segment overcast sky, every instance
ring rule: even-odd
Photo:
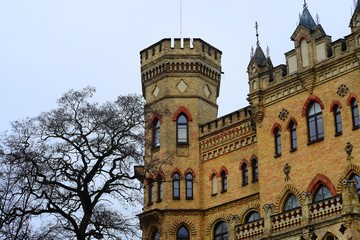
[[[58,98],[69,89],[81,89],[86,86],[93,86],[97,88],[96,100],[102,102],[115,99],[117,95],[133,93],[141,94],[141,87],[139,53],[143,49],[164,38],[180,37],[180,0],[0,0],[0,114],[0,132],[9,129],[9,122],[31,116],[35,116],[54,107]],[[222,63],[223,71],[219,100],[219,116],[232,112],[247,105],[246,97],[248,90],[246,69],[249,62],[251,47],[256,45],[254,24],[258,20],[260,44],[265,52],[267,45],[270,49],[270,55],[274,66],[285,63],[284,53],[294,48],[290,38],[296,27],[303,5],[303,0],[260,0],[254,1],[232,0],[182,0],[182,36],[202,39],[223,51]],[[318,14],[320,22],[326,32],[334,41],[351,33],[348,27],[354,0],[308,0],[307,3],[314,20]]]

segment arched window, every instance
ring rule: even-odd
[[[188,144],[188,120],[185,114],[183,114],[183,113],[179,115],[177,119],[177,143],[180,144]]]
[[[226,192],[227,190],[228,184],[227,173],[224,171],[222,171],[221,174],[222,190],[222,192]]]
[[[352,116],[353,125],[353,129],[358,129],[360,127],[359,112],[358,106],[357,102],[355,98],[352,98],[350,102],[351,106]]]
[[[308,119],[308,125],[309,143],[313,142],[324,139],[324,129],[323,124],[322,111],[320,105],[316,102],[312,102],[309,107],[308,110],[307,115]]]
[[[177,238],[175,239],[180,240],[188,240],[190,239],[190,235],[188,229],[184,226],[182,226],[178,229],[177,234]]]
[[[173,199],[180,199],[180,175],[177,173],[176,172],[173,176]]]
[[[295,195],[291,194],[287,197],[287,198],[284,205],[283,209],[284,213],[285,211],[289,211],[300,207],[300,204],[298,200]]]
[[[149,178],[151,179],[148,179],[148,204],[152,204],[154,200],[154,183],[153,179]]]
[[[162,175],[158,175],[157,180],[157,201],[160,202],[162,201],[163,195],[163,180],[161,176]]]
[[[338,240],[338,238],[333,235],[329,233],[330,234],[327,234],[324,238],[324,240]]]
[[[160,240],[160,233],[156,230],[155,230],[152,235],[151,240]]]
[[[155,148],[160,146],[160,121],[156,118],[155,117],[153,124],[153,147]]]
[[[352,174],[350,178],[348,179],[351,180],[355,180],[356,182],[356,186],[358,194],[360,195],[360,176],[359,176],[356,174]]]
[[[252,211],[248,213],[245,218],[245,223],[247,223],[259,220],[260,218],[260,214],[256,211]]]
[[[247,164],[245,162],[241,165],[242,177],[242,184],[243,186],[248,184],[248,171]]]
[[[222,221],[215,225],[214,232],[214,240],[227,240],[229,239],[228,234],[228,227],[226,223]]]
[[[334,117],[335,129],[335,136],[341,135],[342,133],[342,123],[340,107],[338,105],[334,105],[333,110]]]
[[[259,178],[258,173],[258,163],[257,158],[253,158],[251,162],[252,174],[252,182],[254,182],[258,181]]]
[[[187,173],[186,176],[186,199],[193,199],[193,175],[191,173]]]
[[[321,185],[316,192],[313,200],[315,202],[321,201],[332,197],[332,195],[328,188],[323,185]]]
[[[275,156],[278,157],[276,156],[281,156],[281,150],[282,152],[281,143],[281,136],[280,129],[276,127],[274,130],[275,144]]]
[[[212,176],[212,195],[216,195],[218,190],[218,187],[217,178],[215,174]]]
[[[290,149],[291,147],[290,151],[296,151],[297,149],[297,138],[296,125],[294,121],[290,121],[289,125],[290,137]]]

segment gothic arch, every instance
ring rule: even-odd
[[[156,179],[160,178],[159,177],[164,180],[165,180],[165,174],[161,171],[159,171],[156,175]]]
[[[320,185],[322,184],[327,187],[333,196],[337,195],[335,186],[333,184],[329,178],[322,174],[317,174],[312,180],[308,186],[307,191],[308,192],[310,192],[312,196],[315,196],[315,194],[319,186]]]
[[[205,233],[206,235],[210,235],[212,234],[212,230],[217,223],[221,221],[223,221],[227,223],[228,225],[228,222],[226,220],[228,216],[224,213],[218,213],[216,214],[209,219],[209,223],[205,229]]]
[[[260,213],[260,208],[261,210],[260,204],[256,203],[251,203],[247,205],[240,210],[240,220],[243,224],[245,220],[244,220],[246,215],[250,212],[252,211],[256,211]]]
[[[319,97],[313,95],[309,97],[306,101],[303,107],[302,112],[302,117],[305,117],[307,115],[307,111],[309,106],[311,102],[315,102],[319,104],[322,110],[323,108],[324,110],[324,105],[320,99]]]
[[[330,108],[330,112],[333,112],[334,106],[337,105],[341,110],[342,106],[341,103],[339,101],[335,100],[334,100],[331,105]]]
[[[214,176],[218,176],[218,174],[215,169],[212,169],[210,175],[209,176],[209,180],[212,180]]]
[[[172,172],[170,176],[171,176],[172,179],[174,177],[172,176],[176,173],[178,173],[181,179],[182,177],[183,179],[183,176],[181,172],[178,168],[175,168]]]
[[[226,167],[224,166],[222,166],[218,174],[218,178],[219,177],[221,176],[221,172],[225,171],[226,174],[228,174],[228,171]]]
[[[151,239],[152,235],[152,234],[156,229],[159,233],[161,237],[163,234],[163,229],[160,223],[154,223],[152,224],[148,227],[145,235],[147,237],[144,239]]]
[[[195,173],[192,168],[189,167],[184,173],[184,176],[186,176],[186,174],[191,173],[194,178],[195,178]]]
[[[153,114],[152,112],[152,116],[150,121],[147,127],[147,128],[151,129],[153,127],[155,119],[157,119],[160,123],[161,125],[163,122],[162,117],[158,112],[154,112]]]
[[[180,218],[173,220],[171,224],[170,222],[169,234],[174,236],[177,234],[177,230],[182,226],[184,226],[188,229],[191,236],[193,236],[197,235],[197,231],[195,225],[190,221],[186,219],[185,221],[184,218]]]
[[[290,128],[290,123],[293,122],[294,122],[294,123],[297,128],[298,125],[297,120],[293,117],[291,117],[288,122],[286,126],[286,129],[289,130]]]
[[[275,206],[275,213],[279,213],[282,211],[282,207],[287,197],[290,193],[294,194],[297,198],[301,206],[303,205],[303,200],[301,194],[301,192],[295,187],[293,185],[287,184],[279,194],[276,201]]]
[[[340,194],[342,190],[343,186],[343,181],[347,179],[352,175],[350,174],[356,174],[360,176],[360,166],[353,164],[349,164],[348,166],[343,172],[337,184],[336,190],[338,194]]]
[[[347,101],[347,106],[351,106],[350,105],[352,99],[356,99],[356,101],[360,101],[359,100],[358,96],[354,93],[351,93],[348,98]]]
[[[245,159],[244,159],[240,162],[239,166],[239,170],[243,169],[242,168],[242,165],[245,163],[248,169],[249,165],[249,162]]]
[[[182,113],[185,114],[188,120],[188,121],[192,121],[192,116],[189,110],[183,106],[182,106],[174,113],[173,117],[173,121],[177,121],[178,116]]]
[[[280,124],[276,122],[277,123],[274,123],[273,127],[272,125],[271,133],[274,134],[276,128],[279,129],[280,133],[282,130],[281,125]]]

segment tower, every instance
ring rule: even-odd
[[[145,154],[146,169],[144,213],[140,217],[143,231],[143,239],[151,239],[153,233],[152,229],[160,229],[165,221],[180,213],[186,215],[201,208],[201,198],[192,196],[201,196],[200,179],[200,169],[199,154],[193,154],[199,152],[199,125],[217,118],[217,98],[219,93],[221,73],[221,51],[200,39],[174,39],[163,39],[140,52],[143,95],[146,101],[145,110],[146,127],[145,134],[146,141]],[[166,236],[167,232],[163,232],[162,236]]]

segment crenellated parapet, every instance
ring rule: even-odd
[[[168,74],[174,74],[178,73],[182,74],[191,73],[191,74],[198,73],[216,81],[220,81],[221,73],[221,58],[222,52],[213,46],[198,38],[194,39],[184,38],[186,39],[171,39],[167,38],[160,41],[145,49],[140,52],[141,66],[142,81],[146,82]]]
[[[256,134],[252,119],[248,108],[244,108],[205,124],[200,126],[200,152],[202,161],[206,161],[220,156],[231,152],[254,143],[256,142]]]

